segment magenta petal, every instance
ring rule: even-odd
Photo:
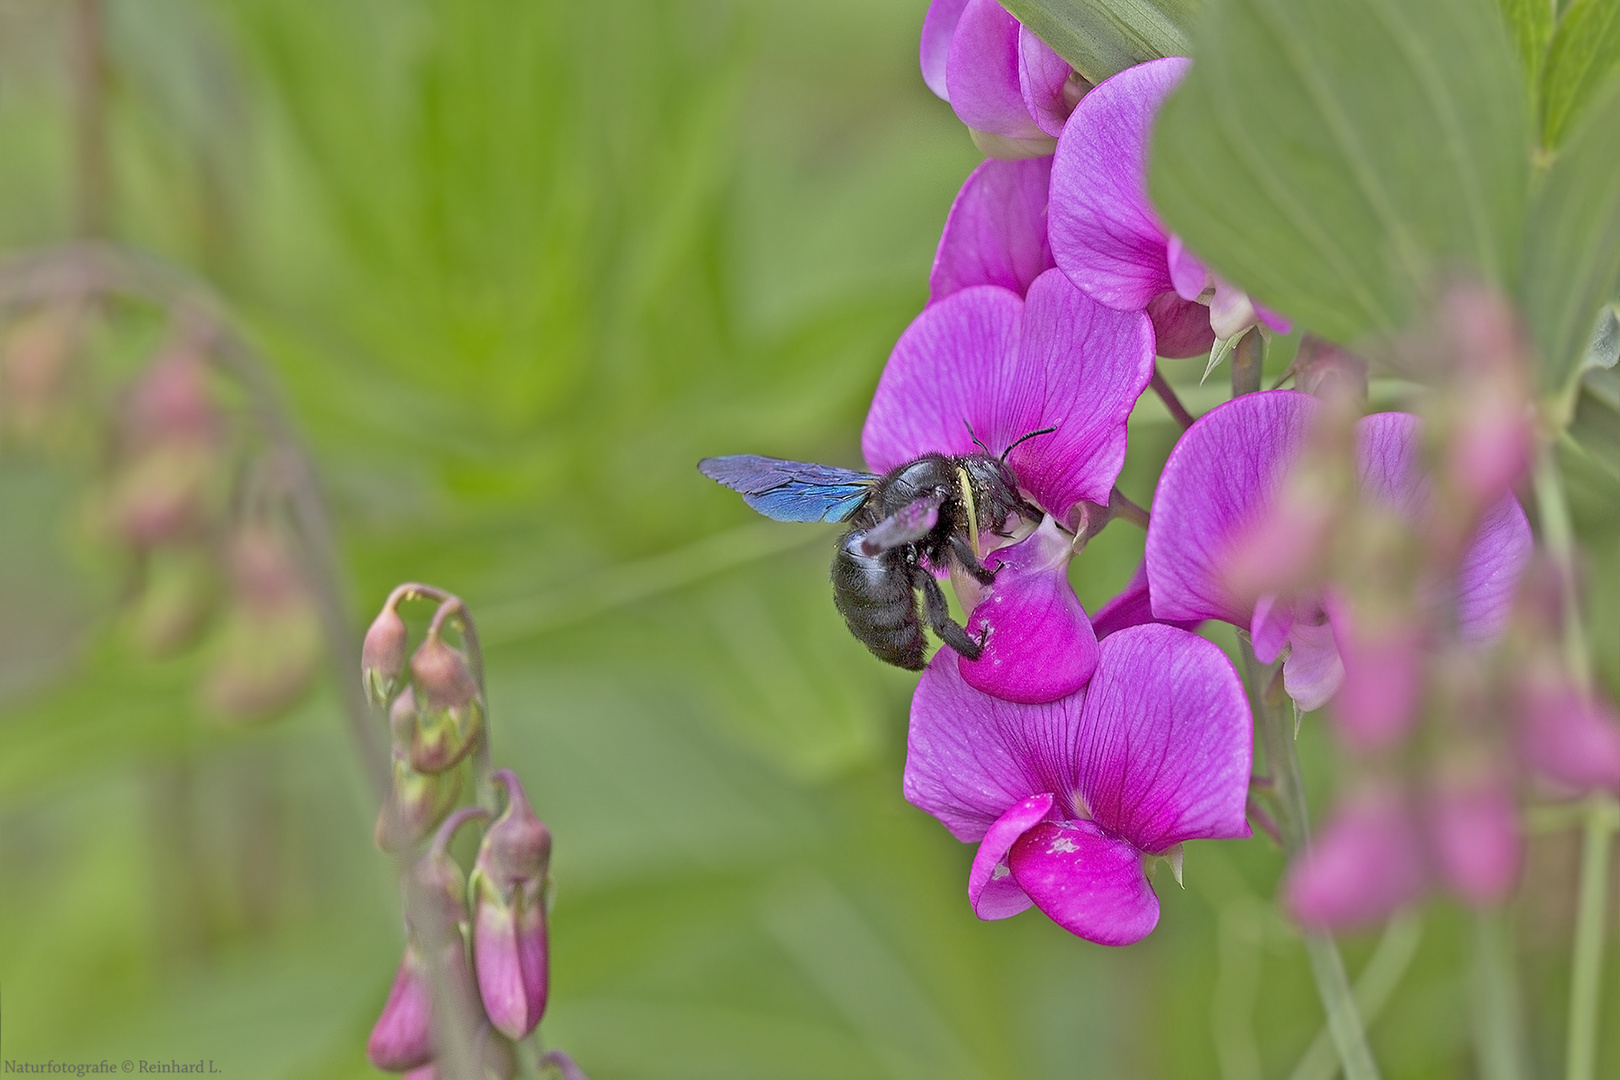
[[[1074,106],[1066,95],[1069,78],[1073,70],[1061,56],[1025,26],[1021,26],[1019,31],[1020,87],[1026,108],[1042,131],[1053,138],[1059,137]]]
[[[1012,382],[1023,303],[1016,294],[997,287],[980,286],[963,290],[927,307],[908,327],[896,345],[880,379],[862,435],[862,448],[869,468],[882,474],[928,453],[964,454],[977,452],[967,427],[970,423],[981,438],[989,439],[998,417],[997,404],[1005,400]]]
[[[1216,339],[1210,324],[1209,309],[1198,302],[1184,300],[1173,291],[1167,289],[1150,300],[1145,310],[1153,325],[1155,336],[1155,349],[1158,355],[1167,358],[1183,358],[1208,354]]]
[[[1172,234],[1168,237],[1166,255],[1168,270],[1174,291],[1183,301],[1198,302],[1210,283],[1210,274],[1202,261],[1183,244],[1179,236]],[[1209,310],[1205,308],[1205,315],[1207,320]]]
[[[1290,651],[1283,668],[1285,690],[1302,712],[1309,712],[1321,708],[1338,691],[1344,680],[1344,667],[1340,657],[1331,622],[1321,615],[1316,622],[1296,620],[1290,633]]]
[[[382,1013],[369,1036],[366,1052],[368,1060],[380,1070],[402,1072],[427,1064],[432,1054],[431,996],[425,965],[413,946],[408,945]]]
[[[1293,604],[1280,600],[1274,593],[1261,597],[1256,601],[1249,628],[1255,653],[1261,663],[1268,664],[1275,660],[1287,643],[1294,623]]]
[[[1039,275],[1054,266],[1046,238],[1046,210],[1051,160],[1049,156],[1016,161],[986,160],[967,178],[948,215],[930,277],[930,300],[938,301],[962,289],[977,285],[998,285],[1022,296]]]
[[[920,44],[920,66],[924,82],[942,100],[950,101],[947,83],[947,69],[950,46],[967,0],[932,0],[924,19]]]
[[[1145,625],[1118,632],[1099,644],[1099,665],[1084,695],[1078,740],[1079,790],[1092,819],[1149,854],[1160,854],[1188,839],[1250,836],[1245,810],[1252,761],[1252,717],[1243,684],[1227,656],[1211,642],[1171,626]]]
[[[1519,582],[1529,564],[1533,551],[1533,538],[1525,513],[1515,497],[1509,494],[1497,502],[1484,516],[1458,568],[1456,587],[1457,627],[1460,638],[1469,643],[1487,643],[1494,640],[1505,630],[1512,611]]]
[[[1154,499],[1146,544],[1146,560],[1155,616],[1177,620],[1215,618],[1247,627],[1253,606],[1232,595],[1225,582],[1231,549],[1270,507],[1288,470],[1298,456],[1316,403],[1310,397],[1287,390],[1243,395],[1208,412],[1185,433],[1165,464]]]
[[[1073,282],[1099,302],[1120,310],[1142,310],[1158,295],[1173,288],[1167,261],[1168,236],[1148,201],[1146,186],[1147,151],[1153,119],[1161,103],[1191,63],[1183,58],[1167,58],[1133,66],[1099,84],[1080,101],[1062,132],[1054,162],[1049,230],[1055,260]]]
[[[1421,842],[1403,800],[1389,792],[1366,792],[1336,810],[1306,853],[1290,868],[1284,886],[1286,902],[1297,919],[1307,927],[1330,929],[1365,925],[1381,920],[1422,893],[1426,881]]]
[[[1147,936],[1157,924],[1160,907],[1143,870],[1138,851],[1128,843],[1108,836],[1090,820],[1038,824],[1022,835],[1014,845],[1008,861],[1017,884],[1046,915],[1069,932],[1096,943],[1119,946],[1131,944]]]
[[[1151,595],[1144,561],[1138,568],[1125,590],[1102,606],[1092,619],[1093,629],[1099,641],[1105,637],[1130,627],[1159,621],[1153,615],[1151,608]],[[1201,621],[1193,620],[1188,622],[1170,624],[1189,631],[1196,630]]]
[[[1080,760],[1078,715],[1084,692],[1044,705],[1018,705],[981,693],[964,683],[952,650],[939,650],[920,679],[912,701],[903,789],[906,800],[939,819],[959,841],[979,842],[1007,809],[1039,793],[1051,792],[1064,801],[1077,789],[1076,764]]]
[[[1062,531],[1049,514],[1035,533],[1016,544],[991,553],[986,564],[997,571],[995,583],[985,589],[966,626],[969,636],[984,643],[979,660],[957,657],[963,679],[975,689],[1009,701],[1031,704],[1053,701],[1078,691],[1090,678],[1097,665],[1098,645],[1092,626],[1069,581],[1066,573],[1072,553],[1072,537]]]
[[[1430,803],[1428,819],[1431,845],[1439,877],[1453,892],[1475,905],[1495,904],[1507,899],[1517,882],[1522,861],[1523,843],[1517,807],[1505,785],[1494,778],[1485,777],[1460,785],[1454,784],[1438,792]]]
[[[1019,23],[994,0],[968,0],[956,25],[949,50],[946,80],[950,103],[963,123],[975,130],[1016,140],[1044,136],[1025,106],[1019,79]]]
[[[1127,421],[1135,402],[1151,379],[1154,358],[1152,328],[1141,312],[1118,312],[1097,304],[1073,286],[1058,270],[1043,274],[1029,289],[1019,342],[1015,382],[991,445],[1005,448],[1032,431],[1055,426],[1055,432],[1025,441],[1012,450],[1008,460],[1021,484],[1043,508],[1068,525],[1071,511],[1082,499],[1106,504],[1124,461],[1127,444]]]
[[[1611,706],[1564,678],[1531,675],[1518,693],[1519,749],[1529,766],[1555,782],[1579,789],[1620,787],[1620,717]]]
[[[538,1025],[546,1004],[548,984],[547,933],[538,895],[525,904],[521,891],[511,905],[500,904],[481,897],[475,916],[473,942],[474,967],[485,1012],[493,1026],[513,1040],[522,1040]]]
[[[973,861],[969,882],[969,898],[977,917],[986,920],[1008,918],[1027,909],[1033,903],[1018,885],[1006,864],[1007,855],[1016,840],[1025,832],[1049,816],[1055,799],[1051,793],[1042,793],[1012,807],[987,830]]]

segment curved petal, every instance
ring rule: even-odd
[[[1173,288],[1167,260],[1168,237],[1148,199],[1146,187],[1147,152],[1153,119],[1162,101],[1184,74],[1190,62],[1183,58],[1167,58],[1133,66],[1099,84],[1080,101],[1060,136],[1053,167],[1050,234],[1054,258],[1074,283],[1099,302],[1119,310],[1142,310],[1155,296]]]
[[[1157,622],[1151,611],[1151,595],[1144,561],[1138,568],[1125,590],[1102,606],[1092,619],[1093,630],[1099,640],[1130,627]],[[1181,623],[1169,623],[1192,632],[1201,622],[1194,620]]]
[[[1204,263],[1191,250],[1186,248],[1178,235],[1172,234],[1168,237],[1166,253],[1168,270],[1174,291],[1182,299],[1189,302],[1198,302],[1203,296],[1206,288],[1210,287],[1211,276]]]
[[[1097,666],[1098,648],[1094,630],[1069,581],[1067,571],[1072,552],[1072,538],[1048,515],[1036,531],[1020,542],[987,555],[987,565],[997,569],[996,581],[985,589],[967,624],[968,635],[983,643],[982,653],[976,661],[957,657],[962,678],[975,689],[1009,701],[1031,704],[1054,701],[1084,687]]]
[[[959,841],[979,842],[1008,808],[1041,793],[1055,793],[1065,816],[1074,811],[1067,801],[1077,787],[1079,713],[1084,691],[1045,705],[1018,705],[983,694],[964,683],[950,649],[939,650],[920,679],[912,701],[903,788],[907,801],[938,818]]]
[[[1151,324],[1142,312],[1117,312],[1092,301],[1057,270],[1044,273],[1029,289],[1018,347],[1015,378],[991,446],[1009,447],[1028,433],[1051,427],[1056,431],[1018,444],[1007,458],[1021,484],[1041,507],[1067,524],[1073,507],[1082,499],[1106,504],[1124,461],[1127,443],[1127,420],[1135,402],[1152,378],[1154,351]]]
[[[920,66],[924,82],[933,93],[948,103],[947,69],[950,46],[967,0],[933,0],[924,18],[919,51]]]
[[[1506,629],[1519,583],[1533,555],[1533,538],[1525,513],[1515,497],[1509,494],[1496,503],[1485,515],[1458,568],[1456,584],[1456,610],[1458,635],[1468,643],[1484,643],[1494,640]]]
[[[1256,600],[1249,627],[1251,638],[1257,658],[1265,665],[1273,662],[1287,643],[1295,621],[1293,604],[1283,601],[1274,594],[1267,594]]]
[[[1283,665],[1284,688],[1302,712],[1310,712],[1320,708],[1337,692],[1344,680],[1344,666],[1339,654],[1332,624],[1323,616],[1319,621],[1296,621],[1289,634],[1290,653]]]
[[[1211,326],[1208,307],[1195,301],[1184,300],[1170,289],[1155,296],[1147,305],[1146,311],[1153,325],[1155,337],[1155,350],[1159,356],[1170,358],[1184,358],[1208,354],[1215,342],[1215,334]]]
[[[1038,276],[1054,266],[1046,236],[1046,210],[1051,161],[1050,156],[1013,161],[987,159],[967,178],[948,215],[929,279],[931,303],[974,285],[997,285],[1023,296]]]
[[[985,920],[1008,918],[1025,910],[1033,903],[1013,878],[1006,863],[1008,852],[1021,835],[1050,815],[1055,800],[1051,793],[1042,793],[1014,806],[989,827],[976,854],[970,871],[969,898],[976,915]]]
[[[1422,894],[1426,881],[1421,842],[1404,802],[1392,792],[1370,791],[1359,794],[1335,810],[1309,850],[1290,867],[1283,887],[1287,906],[1304,926],[1329,929],[1365,925],[1379,921]]]
[[[962,122],[972,129],[1007,138],[1022,139],[1044,136],[1025,106],[1019,79],[1019,23],[994,0],[968,0],[956,25],[947,60],[948,99]]]
[[[1156,617],[1177,620],[1215,618],[1247,627],[1253,606],[1232,594],[1226,583],[1226,567],[1232,545],[1266,512],[1304,441],[1315,401],[1292,390],[1247,394],[1215,408],[1195,422],[1173,450],[1162,473],[1152,506],[1145,556]]]
[[[1059,137],[1075,103],[1069,96],[1069,81],[1073,71],[1069,64],[1026,26],[1019,26],[1019,82],[1026,109],[1043,132],[1054,138]]]
[[[1095,822],[1149,854],[1160,854],[1188,839],[1245,837],[1250,834],[1245,810],[1252,762],[1252,717],[1244,687],[1229,659],[1212,642],[1173,627],[1148,624],[1123,631],[1101,642],[1098,668],[1086,690],[1078,740],[1080,794]]]
[[[977,452],[967,425],[987,440],[997,425],[996,403],[1007,401],[1011,391],[1023,303],[1014,292],[987,285],[962,290],[924,309],[900,337],[881,376],[862,434],[862,449],[870,469],[882,474],[928,453],[964,454]]]
[[[1040,823],[1022,835],[1014,845],[1008,860],[1015,882],[1046,915],[1069,932],[1102,945],[1129,945],[1147,936],[1157,924],[1160,906],[1143,870],[1139,853],[1129,843],[1106,835],[1094,822],[1082,821]]]

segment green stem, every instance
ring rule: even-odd
[[[1620,826],[1620,809],[1612,797],[1596,791],[1588,798],[1584,815],[1582,856],[1572,960],[1566,1058],[1566,1080],[1592,1080],[1595,1071],[1609,864],[1614,833]],[[1543,540],[1559,571],[1564,591],[1563,655],[1570,675],[1583,690],[1591,689],[1592,671],[1576,579],[1578,551],[1572,522],[1552,444],[1544,444],[1537,458],[1534,480]]]
[[[1265,350],[1265,344],[1260,328],[1253,327],[1243,333],[1234,347],[1232,357],[1232,377],[1233,397],[1260,391],[1262,385]]]
[[[1291,859],[1307,846],[1309,830],[1308,815],[1292,723],[1280,683],[1280,664],[1261,665],[1246,635],[1239,638],[1260,740],[1275,787],[1280,828],[1286,853]],[[1338,950],[1331,934],[1306,931],[1302,937],[1329,1029],[1347,1080],[1377,1080],[1379,1073],[1368,1044],[1357,1005]]]
[[[1528,1075],[1526,1047],[1521,1004],[1515,969],[1510,921],[1503,910],[1494,908],[1478,911],[1475,918],[1475,985],[1473,991],[1474,1040],[1481,1080],[1521,1080]]]
[[[1605,932],[1605,914],[1611,850],[1616,829],[1620,827],[1620,809],[1611,796],[1595,792],[1589,797],[1583,835],[1583,847],[1573,952],[1566,1074],[1567,1080],[1591,1080],[1595,1076],[1600,990]]]

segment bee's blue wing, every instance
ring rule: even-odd
[[[850,518],[867,498],[879,477],[873,474],[818,464],[790,461],[757,455],[730,455],[703,459],[697,466],[703,475],[741,494],[751,507],[766,517],[785,522],[839,522]]]

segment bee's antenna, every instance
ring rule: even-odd
[[[971,422],[964,420],[964,423],[968,430],[971,438],[974,443],[982,449],[987,456],[994,456],[992,452],[977,436],[972,427]]]
[[[1005,450],[1001,456],[1001,460],[1005,463],[1012,450],[1025,441],[1037,436],[1056,432],[1057,426],[1032,431],[1022,436],[1016,440]]]

